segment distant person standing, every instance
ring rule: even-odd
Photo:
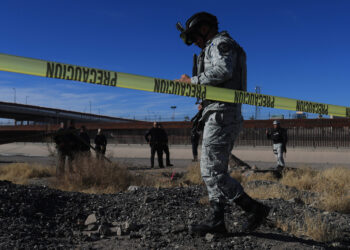
[[[158,123],[154,122],[152,128],[148,130],[146,134],[145,135],[145,139],[149,144],[151,148],[151,159],[150,157],[151,163],[151,168],[155,167],[154,166],[154,160],[155,154],[157,151],[158,162],[159,168],[164,168],[163,162],[163,158],[162,135],[162,130],[158,127]]]
[[[282,170],[285,166],[284,158],[283,157],[283,153],[287,153],[286,146],[288,139],[287,133],[286,129],[281,127],[279,121],[275,120],[274,122],[273,120],[273,129],[272,131],[266,130],[266,132],[267,138],[272,140],[273,142],[273,151],[276,157],[277,161],[277,170]]]
[[[102,132],[102,130],[103,129],[99,128],[96,136],[94,142],[95,142],[95,146],[97,159],[103,159],[104,156],[106,151],[107,141],[107,140],[105,136]]]
[[[74,136],[74,125],[70,124],[68,128],[67,127],[65,123],[61,122],[60,127],[57,131],[54,137],[54,139],[58,153],[58,158],[56,170],[56,174],[59,178],[65,174],[65,170],[66,160],[68,160],[68,166],[69,170],[72,174],[73,168],[72,164],[76,147],[76,139]]]
[[[193,160],[191,161],[196,162],[198,161],[198,147],[200,138],[200,134],[196,128],[192,128],[191,133],[191,142],[192,146]]]
[[[71,161],[73,161],[75,157],[79,152],[80,148],[79,132],[80,131],[76,129],[74,120],[69,120],[68,122],[67,135],[69,139],[69,149],[71,153]]]
[[[89,157],[90,155],[90,138],[88,134],[85,126],[81,126],[79,135],[80,139],[80,151],[82,156],[85,157]]]
[[[64,174],[65,165],[66,157],[68,152],[66,151],[67,139],[65,133],[66,128],[66,124],[63,122],[61,122],[60,125],[59,129],[57,130],[55,135],[54,138],[54,142],[55,142],[58,155],[57,163],[56,168],[56,174],[58,177]]]
[[[164,130],[163,126],[159,123],[158,122],[158,127],[161,131],[161,144],[164,152],[166,156],[166,166],[172,166],[174,165],[170,163],[170,153],[168,143],[168,135],[166,131]]]

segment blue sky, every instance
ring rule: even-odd
[[[200,11],[208,11],[218,17],[220,30],[227,30],[231,35],[247,52],[248,78],[248,91],[253,92],[256,86],[261,86],[261,93],[278,96],[345,106],[349,106],[350,78],[349,62],[350,54],[350,33],[348,27],[350,23],[350,1],[344,0],[327,1],[323,0],[265,1],[254,0],[230,1],[170,1],[54,0],[48,1],[2,0],[0,11],[0,25],[1,29],[0,52],[10,54],[115,71],[169,79],[177,79],[184,73],[191,74],[193,53],[199,53],[199,49],[193,46],[189,47],[182,42],[175,27],[177,20],[183,23],[193,14]],[[130,118],[171,120],[174,111],[169,107],[176,105],[175,120],[182,120],[186,115],[192,117],[196,111],[195,100],[190,98],[160,94],[53,79],[49,79],[4,72],[0,72],[0,101],[13,102],[16,91],[16,102],[86,112],[90,112],[90,102],[93,113]],[[261,117],[271,114],[290,113],[280,110],[260,109]],[[255,107],[244,105],[243,110],[246,119],[255,113]]]

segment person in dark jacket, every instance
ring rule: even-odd
[[[174,165],[170,163],[170,153],[168,143],[168,136],[162,125],[159,123],[158,122],[158,127],[161,131],[161,139],[162,149],[166,156],[166,166],[172,166]]]
[[[162,130],[158,127],[158,123],[154,121],[153,126],[150,130],[149,129],[145,135],[145,139],[149,144],[151,148],[151,159],[150,157],[151,163],[151,168],[155,167],[154,166],[154,157],[156,152],[157,152],[158,162],[159,168],[164,168],[163,161],[163,153],[162,140],[162,136],[164,139],[164,136]]]
[[[197,129],[196,130],[195,128],[191,130],[191,142],[192,146],[193,160],[191,161],[196,162],[198,161],[198,147],[200,138],[200,134]]]
[[[273,120],[273,129],[272,131],[266,130],[266,132],[267,138],[272,140],[273,142],[273,151],[276,157],[277,161],[277,170],[282,170],[285,166],[285,164],[284,159],[282,154],[287,152],[286,148],[286,144],[288,140],[287,132],[286,129],[281,127],[279,121],[275,120],[274,122]]]
[[[58,153],[58,159],[56,171],[56,176],[61,177],[65,172],[65,168],[66,160],[68,160],[68,167],[71,174],[73,171],[73,162],[75,155],[78,150],[78,144],[76,130],[74,126],[74,122],[70,120],[68,128],[67,128],[66,124],[62,122],[60,125],[60,127],[56,133],[54,137],[54,139]]]
[[[96,136],[94,141],[95,143],[96,155],[99,160],[103,159],[106,151],[107,141],[106,137],[105,136],[102,132],[101,128],[99,128]]]
[[[88,134],[85,126],[81,126],[79,135],[80,139],[80,152],[83,157],[89,157],[90,155],[90,138]]]

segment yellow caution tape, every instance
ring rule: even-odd
[[[83,82],[102,85],[126,88],[153,92],[177,95],[226,102],[247,104],[257,106],[306,112],[311,113],[344,117],[350,117],[350,107],[326,104],[260,94],[203,85],[190,84],[168,80],[144,76],[92,68],[67,64],[9,55],[0,53],[0,70],[38,76]]]

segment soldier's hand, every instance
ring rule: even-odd
[[[202,104],[199,104],[197,108],[198,108],[198,111],[202,110],[203,108]]]
[[[191,79],[187,74],[183,74],[182,76],[181,74],[181,78],[177,80],[174,81],[177,81],[187,83],[191,83]]]

